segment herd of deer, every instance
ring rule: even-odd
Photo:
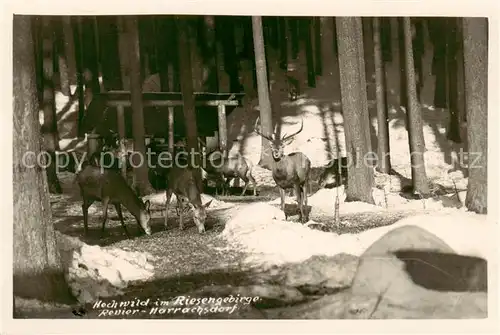
[[[149,204],[149,200],[143,202],[127,183],[118,170],[112,169],[103,169],[91,163],[86,163],[76,176],[83,202],[84,231],[86,236],[88,231],[88,208],[96,201],[101,201],[103,205],[103,218],[101,234],[104,233],[105,226],[107,219],[107,210],[110,203],[114,205],[123,228],[129,238],[129,234],[124,224],[121,205],[125,206],[135,218],[140,227],[147,235],[151,235]],[[303,128],[303,119],[299,130],[290,135],[279,137],[275,132],[270,136],[261,133],[257,128],[259,118],[254,125],[254,131],[269,142],[272,155],[272,176],[280,191],[281,203],[281,210],[285,211],[285,190],[294,189],[300,212],[300,220],[303,224],[308,221],[307,206],[307,188],[311,166],[311,162],[307,156],[300,152],[295,152],[285,155],[283,150]],[[179,217],[179,228],[183,230],[183,216],[188,208],[192,209],[194,221],[200,234],[205,231],[206,208],[212,203],[202,204],[201,197],[202,191],[196,181],[194,169],[174,166],[167,169],[153,171],[155,178],[161,178],[166,191],[165,214],[164,224],[167,229],[168,209],[173,193],[177,199],[177,213]],[[246,192],[249,182],[253,183],[253,193],[256,194],[256,182],[252,175],[252,165],[250,161],[241,157],[226,158],[225,161],[207,165],[207,173],[214,176],[223,181],[223,193],[225,193],[230,181],[234,178],[241,178],[245,183],[242,194]]]

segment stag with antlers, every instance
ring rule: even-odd
[[[302,119],[300,129],[291,135],[285,135],[281,138],[276,134],[276,130],[271,136],[267,136],[261,133],[257,128],[259,122],[259,118],[255,122],[254,130],[257,134],[269,141],[273,160],[272,165],[272,175],[275,182],[279,187],[281,200],[281,208],[287,217],[285,210],[285,191],[288,189],[294,189],[297,198],[297,202],[300,210],[300,220],[303,224],[308,221],[307,209],[307,187],[309,180],[311,162],[307,156],[301,152],[293,152],[287,155],[284,154],[284,147],[292,141],[294,137],[302,131],[303,127],[303,121]]]

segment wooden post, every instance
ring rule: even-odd
[[[122,105],[118,105],[120,106],[117,106],[117,121],[119,138],[120,154],[120,164],[122,175],[126,180],[127,162],[127,157],[125,143],[126,136],[125,131],[125,123],[124,108]]]
[[[174,152],[174,107],[168,107],[168,149],[171,154]]]
[[[218,104],[218,121],[219,139],[219,143],[220,149],[224,155],[226,154],[227,150],[227,131],[226,116],[225,105],[220,104],[219,106]]]

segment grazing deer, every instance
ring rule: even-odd
[[[286,135],[281,138],[277,137],[275,132],[270,138],[257,130],[258,118],[255,123],[254,130],[257,134],[269,141],[273,159],[272,166],[272,175],[275,182],[280,187],[281,205],[281,209],[285,212],[285,190],[293,188],[295,192],[300,211],[300,220],[304,223],[308,221],[308,215],[306,215],[307,199],[307,187],[310,173],[311,163],[308,157],[301,152],[294,152],[284,156],[284,146],[288,145],[298,133],[302,132],[303,126],[303,120],[302,120],[300,129],[296,132],[290,135]],[[285,218],[287,217],[285,213]]]
[[[86,164],[76,176],[76,182],[78,183],[83,201],[82,209],[84,220],[84,232],[86,236],[88,232],[88,208],[96,201],[102,202],[103,208],[103,219],[101,231],[101,235],[103,235],[107,218],[107,211],[110,203],[114,205],[121,223],[126,235],[130,238],[130,236],[125,225],[122,214],[121,205],[127,208],[134,217],[141,228],[147,235],[151,235],[151,229],[149,223],[150,219],[150,215],[149,211],[150,201],[143,202],[141,198],[132,190],[120,173],[111,169],[103,169],[92,165]]]
[[[212,200],[203,205],[201,199],[201,191],[198,187],[193,169],[189,167],[183,168],[173,166],[168,172],[166,192],[165,215],[165,228],[167,228],[168,214],[168,208],[172,195],[175,194],[177,198],[177,206],[176,210],[179,217],[179,228],[183,231],[183,215],[186,211],[185,209],[189,206],[193,211],[193,219],[198,229],[199,233],[205,232],[206,208],[211,205]]]

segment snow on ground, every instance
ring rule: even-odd
[[[486,259],[493,259],[495,250],[493,246],[497,228],[496,223],[488,222],[486,216],[454,210],[411,216],[391,225],[367,230],[358,234],[345,234],[325,233],[294,222],[285,221],[283,213],[276,207],[268,204],[256,203],[244,207],[226,223],[226,227],[222,234],[225,239],[240,250],[247,251],[249,255],[246,261],[251,264],[264,266],[281,265],[288,263],[302,262],[313,256],[332,256],[343,253],[359,256],[374,242],[387,233],[397,228],[408,225],[418,226],[432,233],[449,245],[455,252],[465,255],[482,257]]]
[[[133,252],[127,251],[117,248],[102,248],[98,246],[91,246],[84,243],[79,240],[57,232],[57,237],[61,252],[67,280],[73,294],[79,301],[83,303],[95,301],[100,297],[107,297],[122,294],[124,289],[128,287],[132,281],[141,281],[146,280],[152,277],[154,273],[154,268],[151,262],[155,259],[151,254],[143,252]]]

